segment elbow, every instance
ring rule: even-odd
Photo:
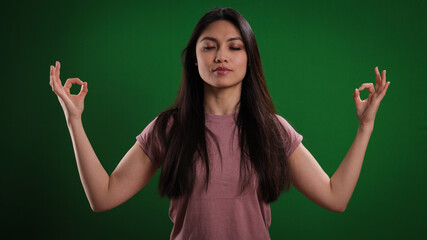
[[[345,211],[349,202],[348,200],[343,198],[339,198],[335,197],[329,203],[329,210],[335,212],[341,213]]]
[[[341,213],[345,211],[347,206],[348,202],[341,202],[335,201],[333,202],[329,202],[329,204],[324,204],[323,207],[327,210],[334,212],[336,212]]]
[[[331,205],[318,205],[329,211],[340,213],[344,212],[347,206],[346,205],[342,205],[334,204],[336,205],[329,204]]]
[[[96,213],[103,212],[104,210],[97,206],[92,204],[90,204],[91,210]]]
[[[331,211],[341,213],[345,211],[347,206],[347,204],[341,206],[339,205],[338,205],[330,209]]]
[[[104,206],[105,207],[98,205],[100,204],[95,204],[91,203],[90,206],[92,211],[96,213],[104,212],[109,210],[110,209],[112,208],[108,208]]]
[[[90,207],[93,212],[98,213],[107,211],[113,208],[115,208],[114,207],[109,200],[108,196],[107,195],[103,195],[103,196],[95,198],[95,197],[88,198]]]
[[[340,208],[333,211],[340,213],[344,212],[346,208]]]
[[[91,207],[92,211],[96,213],[104,212],[105,210],[99,208],[93,207]]]
[[[92,211],[96,213],[104,212],[110,209],[95,207],[91,207]]]

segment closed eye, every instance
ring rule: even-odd
[[[206,50],[204,51],[209,50],[214,48],[216,47],[203,47],[203,50]],[[230,47],[231,50],[241,50],[241,48],[239,47]]]
[[[216,47],[203,47],[203,50],[207,50],[215,48]]]

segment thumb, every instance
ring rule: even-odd
[[[356,88],[353,94],[353,98],[356,104],[360,102],[361,102],[360,95],[360,93],[358,89]]]

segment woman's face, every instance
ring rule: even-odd
[[[241,84],[247,69],[247,56],[244,44],[239,31],[232,23],[224,20],[219,20],[212,23],[205,29],[197,40],[196,49],[196,54],[199,74],[206,84],[218,88],[223,88],[232,87]]]

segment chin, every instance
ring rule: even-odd
[[[242,81],[236,81],[232,82],[225,80],[227,79],[223,79],[219,80],[217,79],[212,81],[206,82],[205,80],[205,86],[209,87],[218,88],[222,89],[235,87],[242,83]]]

